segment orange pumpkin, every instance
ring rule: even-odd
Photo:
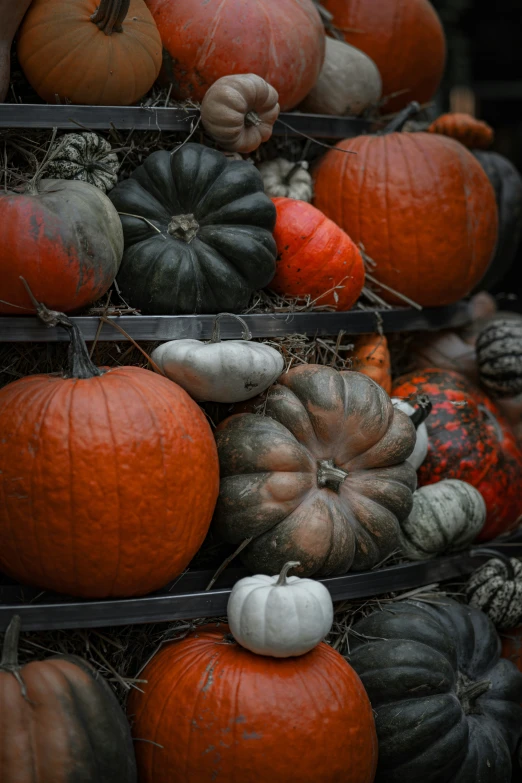
[[[29,82],[42,99],[50,103],[69,101],[78,104],[101,105],[129,105],[135,103],[151,88],[159,73],[162,61],[162,49],[160,36],[153,19],[143,0],[34,0],[20,29],[17,48],[19,62]]]
[[[391,362],[387,339],[384,335],[376,334],[369,334],[355,338],[354,343],[354,351],[352,355],[352,369],[368,376],[377,383],[390,395],[392,387]]]
[[[269,287],[277,293],[291,297],[310,297],[320,305],[329,305],[340,311],[349,310],[355,303],[363,289],[365,274],[361,253],[349,236],[310,203],[289,198],[277,197],[272,199],[277,211],[277,218],[274,233],[278,254],[276,273]]]
[[[71,332],[71,361],[67,375],[31,375],[2,388],[0,397],[0,570],[21,582],[45,589],[83,597],[133,596],[155,591],[181,573],[199,548],[208,530],[218,492],[218,463],[215,442],[204,414],[184,390],[164,377],[139,367],[122,367],[100,370],[93,365],[77,327],[60,313],[57,320]]]
[[[439,116],[428,128],[428,132],[444,135],[448,136],[458,141],[469,149],[487,149],[492,145],[494,138],[494,133],[492,128],[485,122],[476,119],[470,115],[463,113],[449,113]]]
[[[128,715],[134,720],[133,735],[144,740],[135,743],[140,783],[287,783],[370,783],[374,780],[377,757],[377,742],[370,702],[358,677],[346,661],[327,644],[322,643],[304,656],[279,659],[257,655],[239,646],[228,632],[227,625],[215,624],[202,627],[181,641],[163,646],[139,676],[148,683],[131,692],[128,704]]]
[[[255,74],[261,77],[278,92],[281,111],[287,111],[300,103],[316,83],[322,66],[325,50],[325,38],[323,24],[312,0],[211,0],[172,0],[147,0],[147,4],[153,15],[161,35],[164,49],[164,78],[172,83],[172,94],[177,98],[201,101],[208,88],[219,78],[234,74]]]
[[[443,74],[446,50],[444,32],[438,17],[429,0],[344,0],[322,0],[322,4],[333,14],[333,24],[343,33],[345,41],[367,54],[376,63],[382,78],[382,95],[389,100],[383,105],[385,113],[392,113],[402,108],[412,99],[424,104],[433,98]]]
[[[315,173],[315,205],[347,232],[356,244],[364,246],[366,252],[376,263],[374,274],[378,281],[425,307],[448,305],[467,295],[484,275],[494,251],[497,237],[497,209],[494,191],[482,167],[470,152],[453,139],[428,133],[400,133],[391,131],[401,125],[397,120],[384,135],[365,135],[339,142],[338,149],[355,151],[357,155],[340,154],[336,149],[331,150],[319,161]],[[383,288],[379,293],[387,302],[404,305],[404,301]],[[405,110],[401,121],[409,115]]]

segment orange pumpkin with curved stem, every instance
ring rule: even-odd
[[[274,233],[278,255],[275,275],[268,287],[283,296],[303,298],[308,296],[319,305],[329,305],[340,311],[349,310],[355,303],[363,288],[365,276],[364,265],[360,251],[346,233],[311,204],[291,198],[277,197],[272,199],[277,211],[277,218]]]
[[[352,361],[352,369],[368,376],[377,383],[389,394],[391,394],[392,384],[390,352],[389,352],[387,339],[384,335],[378,334],[371,334],[357,337],[354,341],[354,352],[351,357]]]
[[[478,149],[483,150],[487,149],[492,145],[494,138],[494,133],[492,128],[486,123],[464,113],[448,113],[442,115],[432,122],[428,128],[428,132],[448,136],[458,141],[469,149]]]
[[[99,370],[91,361],[77,325],[62,315],[38,306],[48,325],[62,324],[71,334],[70,365],[66,375],[34,375],[16,381],[0,390],[0,570],[20,582],[71,595],[96,598],[141,595],[159,589],[182,572],[201,545],[208,530],[218,491],[218,462],[215,442],[205,416],[186,392],[165,377],[138,367],[121,367]]]
[[[131,692],[127,712],[133,719],[133,736],[154,741],[135,743],[140,783],[275,783],[373,783],[377,759],[377,742],[371,705],[359,678],[343,657],[323,642],[305,655],[280,659],[257,655],[237,644],[224,624],[202,626],[181,641],[165,645],[151,660],[139,676],[147,683]]]
[[[161,39],[155,23],[143,0],[33,0],[19,32],[17,54],[21,66],[28,80],[39,96],[49,103],[58,101],[94,105],[130,105],[136,102],[151,88],[159,73],[162,61]]]

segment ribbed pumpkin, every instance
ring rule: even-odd
[[[145,594],[161,587],[184,570],[207,534],[218,491],[218,464],[214,440],[205,416],[184,390],[163,376],[134,366],[100,370],[93,365],[77,326],[60,314],[54,319],[51,312],[50,322],[63,324],[71,334],[70,366],[66,375],[31,375],[2,388],[0,397],[0,570],[21,582],[81,597],[127,596]]]
[[[387,113],[392,113],[404,107],[409,101],[414,100],[424,103],[432,99],[439,85],[444,69],[446,49],[443,29],[437,14],[428,0],[336,0],[323,0],[322,4],[333,14],[333,25],[343,33],[345,41],[364,52],[375,62],[381,75],[383,87],[382,92],[384,98],[388,98],[382,109]]]
[[[522,455],[518,448],[512,431],[494,404],[478,389],[457,373],[433,368],[429,368],[397,378],[392,395],[406,399],[413,399],[420,394],[427,394],[434,407],[426,422],[428,433],[428,454],[418,472],[419,484],[424,485],[451,478],[465,481],[478,489],[486,502],[487,520],[477,540],[488,540],[512,528],[521,514],[520,489],[522,482]]]
[[[178,98],[201,101],[208,88],[220,77],[236,74],[252,73],[262,77],[278,92],[281,110],[286,111],[294,107],[306,96],[317,80],[323,63],[325,47],[324,27],[312,0],[256,0],[255,4],[248,0],[208,0],[202,3],[197,0],[146,0],[160,31],[164,49],[163,76],[171,82],[173,95]]]
[[[226,625],[216,624],[199,628],[182,641],[165,645],[154,657],[139,676],[147,682],[131,692],[127,712],[133,720],[133,734],[150,742],[136,742],[136,750],[140,783],[309,783],[372,783],[375,775],[377,748],[373,716],[368,698],[356,674],[341,656],[328,645],[321,643],[306,655],[281,659],[257,655],[235,643]]]
[[[492,128],[488,124],[469,115],[464,113],[449,113],[439,116],[428,128],[428,132],[448,136],[458,141],[469,149],[487,149],[492,145],[494,138],[494,133]]]
[[[49,175],[58,179],[75,180],[87,182],[106,192],[115,186],[118,180],[118,173],[120,166],[117,155],[112,152],[112,147],[109,141],[93,132],[65,134],[56,144],[53,150],[54,155],[47,165],[47,171]]]
[[[159,73],[162,60],[161,38],[153,20],[143,0],[33,0],[19,33],[17,47],[18,59],[27,78],[40,97],[49,103],[66,102],[95,105],[130,105],[139,100],[152,86]]]
[[[347,234],[311,204],[289,198],[272,198],[278,212],[274,234],[278,255],[276,273],[269,287],[277,293],[291,297],[309,297],[319,305],[331,305],[337,310],[349,310],[355,303],[363,288],[365,276],[363,260],[359,250]]]
[[[30,184],[25,193],[0,193],[0,209],[2,217],[0,224],[0,314],[29,315],[35,311],[20,279],[21,275],[27,280],[35,296],[50,308],[67,312],[74,312],[95,301],[109,289],[119,268],[123,252],[123,232],[118,213],[104,193],[96,187],[85,182],[49,179]]]
[[[392,384],[390,351],[389,353],[387,338],[383,335],[376,333],[377,334],[362,335],[354,338],[354,352],[350,356],[352,363],[352,369],[362,373],[373,379],[377,383],[389,394],[391,394]]]
[[[522,392],[522,320],[495,318],[478,335],[475,348],[480,381],[483,386],[495,397],[512,397]]]
[[[485,171],[494,189],[497,203],[499,221],[497,245],[494,256],[484,276],[479,282],[476,290],[491,290],[500,283],[512,266],[522,237],[522,177],[511,161],[496,152],[475,150],[473,153]]]
[[[500,657],[501,646],[499,638],[491,621],[480,611],[442,596],[438,601],[403,601],[392,603],[355,623],[349,632],[350,662],[361,678],[375,711],[380,758],[375,783],[511,783],[512,758],[522,731],[522,677],[513,664]]]
[[[42,661],[34,661],[22,666],[18,661],[19,618],[15,617],[11,622],[3,642],[3,654],[0,663],[0,735],[2,742],[2,752],[0,756],[0,780],[4,783],[136,783],[137,773],[132,740],[128,723],[114,695],[102,676],[85,661],[75,656],[56,655]]]
[[[329,576],[370,569],[389,555],[399,545],[399,522],[410,513],[416,481],[415,470],[406,460],[414,449],[416,438],[414,425],[406,414],[395,408],[382,388],[367,376],[353,371],[339,372],[329,367],[309,364],[295,367],[284,373],[267,393],[236,408],[241,411],[220,423],[215,432],[221,468],[221,486],[213,523],[219,535],[231,543],[238,544],[249,538],[253,540],[242,550],[241,557],[253,573],[277,573],[288,560],[300,562],[294,572],[300,576]]]
[[[497,210],[494,191],[485,173],[472,154],[453,139],[433,134],[392,132],[400,123],[396,121],[384,135],[360,136],[340,142],[319,161],[315,173],[315,205],[342,228],[376,263],[374,274],[378,281],[426,307],[451,304],[469,293],[484,274],[493,254],[497,237]],[[379,292],[383,299],[394,304],[405,303],[384,289]],[[357,155],[339,153],[338,149],[354,151]]]

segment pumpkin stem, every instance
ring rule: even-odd
[[[15,615],[11,620],[5,634],[2,650],[2,656],[0,662],[0,670],[12,670],[18,668],[18,648],[21,625],[21,621],[20,616]]]
[[[506,578],[509,582],[515,580],[516,575],[512,564],[509,557],[498,551],[492,548],[486,547],[479,547],[470,549],[470,556],[475,557],[488,557],[500,561],[504,566],[506,570]]]
[[[246,127],[258,126],[261,124],[261,120],[258,114],[254,111],[249,111],[245,116],[244,123]]]
[[[37,301],[26,280],[19,276],[35,308],[37,315],[46,326],[51,327],[61,326],[68,331],[70,339],[68,357],[68,372],[65,376],[66,378],[87,379],[98,376],[103,374],[95,364],[91,361],[87,347],[78,326],[64,314],[47,308],[44,304]]]
[[[432,410],[432,405],[431,401],[427,395],[423,394],[417,397],[416,401],[418,406],[410,416],[410,419],[416,430],[428,417]]]
[[[184,241],[188,244],[195,238],[199,229],[199,225],[193,214],[188,214],[184,215],[178,215],[172,217],[168,226],[168,233],[176,238]]]
[[[283,586],[287,584],[287,577],[288,571],[292,569],[301,565],[300,561],[288,561],[283,567],[279,575],[278,581],[277,581],[275,586]]]
[[[225,317],[229,317],[234,318],[240,322],[243,328],[242,335],[242,339],[247,341],[251,339],[252,335],[245,321],[240,316],[230,313],[220,313],[215,316],[214,321],[212,334],[210,342],[215,343],[220,342],[220,320]]]
[[[129,10],[130,0],[100,0],[100,4],[95,13],[90,17],[92,22],[96,24],[105,35],[110,35],[114,32],[120,33],[123,32],[123,23]]]
[[[401,131],[403,127],[409,119],[417,114],[420,110],[420,103],[413,101],[394,117],[382,132],[381,135],[386,135],[392,133]]]
[[[348,473],[341,469],[335,466],[333,460],[320,460],[318,463],[317,480],[319,488],[328,488],[338,493],[341,485],[346,478]]]
[[[475,700],[491,689],[492,685],[491,681],[485,680],[474,682],[460,672],[459,671],[457,679],[457,695],[460,701],[465,714],[475,714],[479,712],[475,705]]]

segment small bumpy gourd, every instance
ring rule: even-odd
[[[522,621],[522,562],[514,558],[495,557],[474,572],[467,583],[466,594],[470,605],[480,609],[485,612],[498,629],[505,630],[513,628]]]
[[[67,134],[59,141],[47,168],[49,175],[58,179],[77,180],[89,183],[107,192],[117,184],[120,165],[116,154],[112,152],[111,144],[104,138],[93,132]]]
[[[483,330],[479,335],[476,342],[476,354],[480,380],[481,384],[493,395],[499,397],[507,397],[514,396],[522,392],[522,319],[493,319]]]
[[[281,157],[259,164],[258,169],[262,176],[265,192],[269,197],[286,197],[311,203],[313,193],[312,178],[308,171],[309,165],[307,161],[291,162]]]

